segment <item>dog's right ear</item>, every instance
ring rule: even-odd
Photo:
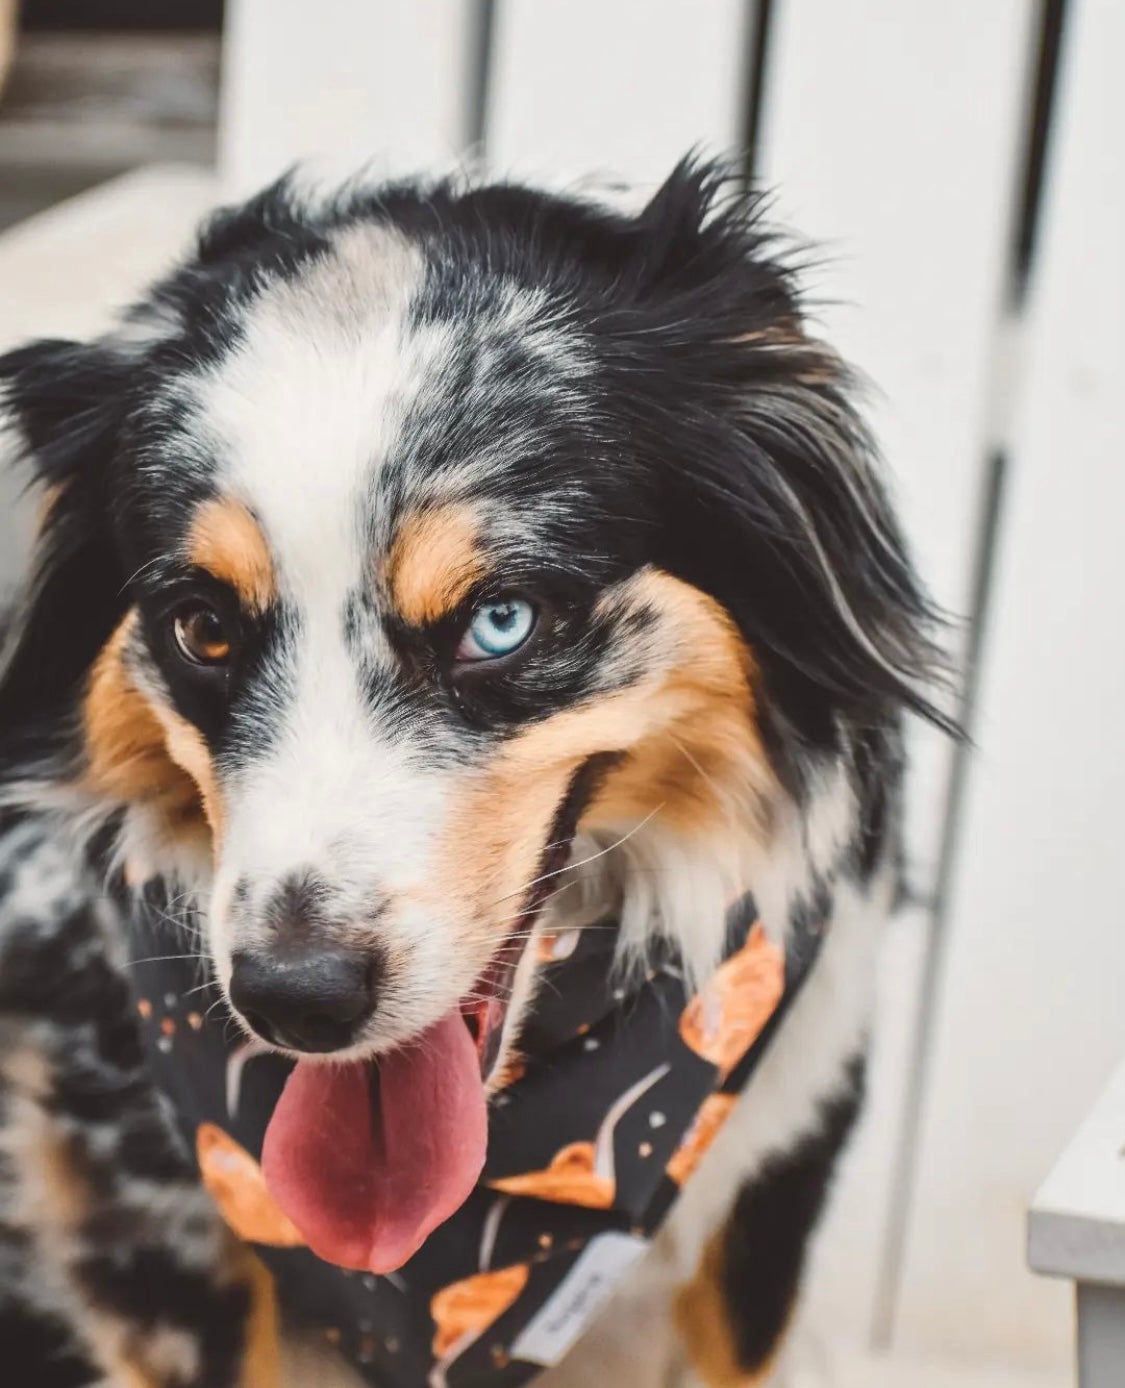
[[[30,486],[41,494],[40,524],[30,572],[10,614],[0,651],[0,776],[45,769],[35,764],[57,757],[73,724],[72,716],[90,667],[124,612],[123,580],[113,543],[108,479],[130,403],[138,365],[136,353],[108,339],[87,344],[47,338],[0,356],[0,419],[15,442],[15,460],[30,470]]]

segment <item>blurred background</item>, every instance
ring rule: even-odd
[[[570,184],[592,174],[652,184],[691,146],[738,152],[746,176],[774,189],[775,216],[820,246],[811,286],[821,327],[871,378],[870,408],[921,563],[940,601],[966,618],[957,635],[963,715],[978,745],[971,758],[918,732],[910,836],[914,900],[889,929],[883,954],[873,1096],[818,1254],[801,1339],[802,1383],[927,1388],[1059,1388],[1073,1381],[1072,1293],[1025,1271],[1025,1215],[1030,1197],[1125,1050],[1125,909],[1119,884],[1125,774],[1125,546],[1120,389],[1125,363],[1125,4],[1110,0],[450,0],[0,0],[0,347],[31,334],[88,332],[170,259],[208,205],[267,180],[299,156],[390,171],[447,165],[480,150],[496,170]],[[28,528],[13,484],[0,494],[0,581],[17,574]]]

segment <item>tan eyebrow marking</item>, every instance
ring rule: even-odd
[[[206,570],[219,580],[231,584],[248,610],[260,614],[277,598],[277,584],[272,557],[259,524],[243,504],[229,498],[214,498],[203,503],[196,513],[189,533],[187,554],[191,563]]]
[[[398,527],[388,560],[386,570],[391,599],[399,614],[411,624],[420,625],[437,620],[454,609],[485,571],[484,559],[477,545],[479,522],[474,508],[463,503],[417,512],[407,517]]]

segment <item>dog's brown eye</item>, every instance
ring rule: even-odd
[[[173,636],[179,652],[184,658],[197,665],[210,666],[221,666],[229,660],[231,653],[231,640],[223,621],[214,609],[204,604],[197,604],[180,610],[173,619]]]

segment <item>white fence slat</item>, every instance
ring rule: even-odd
[[[190,242],[196,223],[214,203],[214,178],[203,171],[174,165],[136,170],[54,206],[0,233],[0,353],[36,336],[84,337],[106,329],[116,312],[142,291],[147,282],[164,272]],[[6,603],[24,572],[38,494],[27,494],[25,470],[10,470],[10,441],[0,434],[0,604]]]
[[[1125,1049],[1125,904],[1121,875],[1125,770],[1125,543],[1125,446],[1119,401],[1125,373],[1125,160],[1125,89],[1119,66],[1125,47],[1125,9],[1118,0],[1077,0],[1069,9],[1028,341],[1026,377],[1019,395],[1008,500],[1001,529],[992,631],[982,672],[980,748],[969,789],[950,943],[899,1325],[900,1343],[1037,1361],[1069,1378],[1071,1310],[1067,1289],[1023,1273],[1025,1205]]]
[[[951,0],[939,5],[902,4],[900,0],[779,0],[768,56],[760,166],[765,183],[777,187],[779,216],[818,245],[824,259],[814,286],[828,301],[820,315],[829,338],[869,376],[875,387],[870,409],[921,566],[938,598],[956,612],[966,612],[975,516],[980,496],[993,357],[1021,141],[1034,6],[1026,0]],[[930,738],[919,750],[928,771],[911,799],[911,842],[922,887],[935,859],[946,748]]]
[[[983,478],[992,361],[1010,228],[1035,8],[1024,0],[950,0],[940,5],[903,5],[900,0],[776,0],[767,55],[758,162],[761,180],[775,189],[775,217],[818,245],[812,288],[822,331],[874,382],[870,411],[921,566],[941,601],[963,611],[968,602],[973,530]],[[872,1323],[888,1228],[889,1200],[910,1060],[911,1019],[919,996],[926,915],[916,911],[895,925],[896,934],[914,933],[914,944],[892,939],[883,970],[894,976],[876,1024],[883,1035],[867,1129],[839,1192],[810,1292],[810,1319],[817,1335],[863,1341]],[[944,739],[917,736],[909,837],[914,884],[923,891],[932,884],[949,753]]]
[[[469,0],[316,0],[228,0],[219,157],[225,183],[243,192],[274,177],[296,159],[313,158],[348,172],[364,161],[398,172],[422,166],[444,165],[463,152],[468,133],[472,6]]]
[[[725,151],[738,143],[744,114],[750,7],[748,0],[647,0],[643,7],[634,0],[498,0],[486,133],[489,160],[500,170],[571,179],[603,172],[645,182],[657,182],[694,143]]]

